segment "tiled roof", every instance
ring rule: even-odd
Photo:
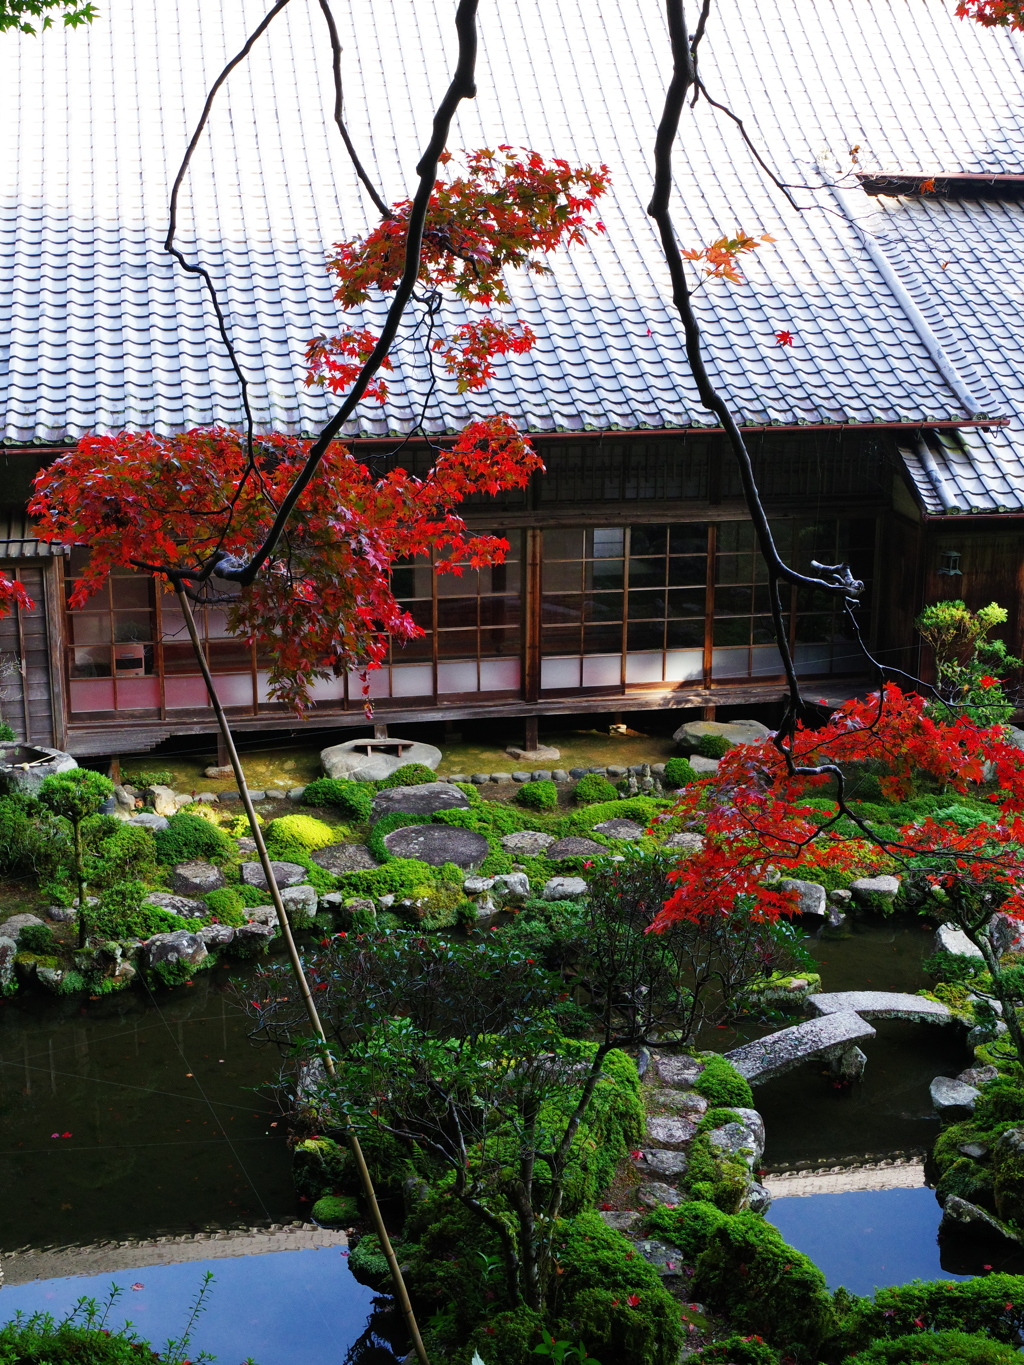
[[[712,91],[746,115],[752,132],[807,211],[796,213],[756,170],[732,126],[704,102],[684,118],[678,157],[677,225],[687,245],[739,226],[778,238],[750,263],[747,288],[711,287],[699,296],[711,371],[744,424],[959,420],[970,406],[1014,419],[1008,433],[968,435],[947,474],[966,506],[1019,507],[1024,496],[1024,326],[1024,204],[868,198],[853,180],[849,149],[857,145],[860,171],[1018,172],[1024,162],[1024,49],[1014,37],[956,21],[951,0],[719,0],[700,64]],[[7,441],[52,441],[124,426],[170,431],[242,417],[237,388],[200,286],[161,254],[169,183],[212,76],[267,10],[263,0],[108,0],[92,28],[0,39],[0,380]],[[387,409],[364,402],[352,430],[367,436],[410,429],[422,411],[428,428],[447,431],[484,412],[506,410],[535,431],[712,425],[689,379],[663,261],[646,207],[651,189],[650,150],[669,68],[662,6],[633,0],[506,0],[482,7],[478,100],[461,109],[452,147],[507,142],[612,167],[613,192],[602,210],[608,237],[555,258],[551,276],[511,280],[515,310],[541,338],[531,355],[509,361],[485,395],[461,395],[444,379],[428,400],[428,375],[414,347],[401,352]],[[322,20],[314,0],[294,0],[223,91],[182,198],[182,242],[219,280],[261,428],[312,431],[331,409],[323,395],[302,386],[305,342],[338,322],[323,261],[330,243],[361,231],[373,218],[329,118],[333,95]],[[452,0],[337,0],[349,128],[387,199],[405,194],[453,53]],[[842,172],[847,213],[825,182]],[[928,507],[935,486],[910,458]],[[793,332],[793,348],[776,345],[777,330]]]
[[[0,507],[0,560],[60,556],[64,554],[64,547],[56,543],[41,542],[36,537],[35,528],[21,509]]]

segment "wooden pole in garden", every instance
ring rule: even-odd
[[[191,605],[179,581],[175,586],[194,652],[201,671],[218,724],[222,741],[235,777],[273,904],[278,916],[290,961],[310,1023],[321,1044],[321,1054],[328,1077],[336,1079],[336,1067],[297,949],[288,916],[251,798],[226,716],[215,690],[214,682],[199,640]],[[378,1239],[388,1263],[396,1294],[410,1334],[418,1361],[423,1365],[430,1365],[399,1264],[381,1215],[372,1179],[357,1136],[346,1114],[347,1140],[353,1155]]]

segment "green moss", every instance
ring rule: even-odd
[[[336,1187],[344,1187],[351,1179],[351,1158],[348,1149],[331,1138],[317,1136],[304,1139],[296,1143],[292,1152],[292,1177],[298,1193],[313,1201],[333,1192]]]
[[[223,887],[208,893],[204,897],[211,918],[222,924],[238,926],[246,922],[245,909],[245,902],[238,889],[231,887]]]
[[[281,844],[297,844],[309,852],[326,847],[339,841],[339,833],[323,822],[309,815],[293,814],[273,820],[267,828],[266,835],[268,843]]]
[[[315,806],[333,805],[346,818],[359,823],[364,823],[370,819],[374,789],[370,784],[326,778],[319,778],[307,785],[302,798],[304,804]]]
[[[734,1335],[719,1340],[686,1358],[689,1365],[780,1365],[781,1360],[780,1353],[756,1336],[745,1336]]]
[[[409,763],[401,766],[388,776],[377,783],[378,790],[383,790],[394,787],[424,785],[438,781],[437,774],[425,765],[418,763]]]
[[[601,774],[589,773],[578,780],[573,789],[573,798],[577,805],[587,805],[599,802],[615,800],[617,796],[616,788]]]
[[[57,946],[53,931],[49,924],[27,924],[22,930],[18,938],[19,956],[23,953],[48,955],[53,953]]]
[[[197,926],[197,920],[183,918],[165,909],[145,903],[149,888],[139,882],[118,883],[100,893],[99,906],[92,906],[86,918],[90,935],[107,940],[144,939],[156,933],[166,933],[187,929],[193,932]]]
[[[226,834],[206,819],[196,814],[180,811],[169,818],[167,828],[156,832],[154,838],[157,858],[165,865],[194,860],[227,860],[234,850]]]
[[[932,1332],[928,1331],[888,1341],[877,1342],[848,1361],[845,1365],[1019,1365],[1021,1354],[1013,1347],[996,1342],[985,1336],[954,1331]]]
[[[965,1156],[959,1156],[944,1171],[936,1186],[936,1194],[940,1202],[953,1195],[989,1209],[995,1210],[993,1172],[979,1162]]]
[[[593,837],[593,826],[613,818],[628,818],[646,826],[651,823],[656,815],[670,807],[669,801],[651,797],[635,797],[620,800],[597,803],[582,810],[569,813],[559,820],[554,830],[558,837],[566,837],[572,835],[582,835]]]
[[[748,1083],[725,1057],[715,1053],[703,1053],[701,1059],[705,1065],[694,1083],[694,1090],[706,1099],[712,1107],[733,1106],[744,1108],[754,1108],[753,1095]]]
[[[358,1216],[358,1201],[354,1197],[346,1196],[327,1195],[318,1199],[311,1210],[312,1217],[315,1222],[331,1227],[345,1227],[354,1222]]]
[[[356,1246],[349,1252],[348,1263],[350,1271],[359,1282],[378,1292],[387,1292],[391,1285],[390,1269],[378,1238],[373,1234],[368,1234],[361,1237]]]
[[[930,1342],[934,1337],[919,1332],[920,1322],[926,1322],[930,1332],[956,1331],[983,1334],[990,1339],[1005,1343],[1015,1343],[1020,1329],[1024,1324],[1024,1304],[1020,1296],[1021,1277],[1009,1274],[990,1273],[969,1281],[913,1281],[907,1284],[879,1289],[873,1299],[851,1298],[845,1303],[841,1328],[830,1346],[829,1356],[835,1358],[888,1341],[913,1335],[919,1340]]]
[[[649,1215],[647,1221],[647,1231],[663,1238],[682,1251],[685,1263],[693,1264],[710,1243],[712,1234],[728,1216],[709,1202],[702,1200],[693,1200],[671,1209],[661,1205]]]
[[[558,803],[558,790],[556,784],[550,780],[540,780],[523,783],[519,788],[515,798],[518,803],[528,808],[543,811],[547,811],[555,809]]]
[[[719,760],[725,756],[734,745],[723,735],[705,734],[700,737],[696,751],[702,756],[710,759]]]

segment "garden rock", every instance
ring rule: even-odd
[[[546,882],[541,893],[541,899],[553,901],[574,899],[586,895],[589,888],[587,883],[584,879],[577,877],[553,877]]]
[[[163,892],[147,892],[145,899],[145,903],[168,911],[184,918],[205,918],[209,913],[209,908],[205,903],[180,895]]]
[[[35,796],[47,776],[77,768],[77,761],[67,752],[39,745],[27,746],[29,753],[28,761],[23,763],[10,763],[0,760],[0,792],[19,792],[24,795]],[[14,756],[8,751],[0,750],[0,759],[6,756]],[[38,755],[34,760],[31,754]]]
[[[512,779],[514,783],[524,784],[530,781],[530,775],[528,772],[520,771],[516,771],[512,773]]]
[[[241,947],[262,951],[273,938],[276,932],[276,925],[263,924],[258,922],[250,922],[235,929],[233,944],[237,948]]]
[[[201,896],[225,886],[225,878],[219,869],[211,863],[201,860],[192,860],[175,865],[172,878],[173,891],[182,896]]]
[[[655,1142],[670,1147],[677,1147],[690,1143],[695,1135],[697,1124],[686,1118],[675,1116],[650,1116],[647,1121],[647,1135]]]
[[[168,821],[165,816],[148,812],[142,812],[130,818],[128,822],[131,825],[147,828],[154,832],[160,831],[168,828]]]
[[[522,903],[530,898],[530,889],[528,876],[523,871],[496,875],[493,881],[493,892],[499,901],[506,903]]]
[[[750,1140],[749,1144],[753,1149],[758,1160],[763,1154],[765,1146],[765,1127],[763,1119],[759,1111],[751,1108],[732,1106],[728,1106],[732,1112],[738,1115],[743,1126],[746,1130]]]
[[[290,788],[287,793],[287,799],[297,804],[302,802],[306,789],[305,785]]]
[[[14,940],[6,936],[0,936],[0,992],[7,990],[14,981],[15,971],[15,958],[17,954],[17,944]]]
[[[24,929],[32,925],[39,925],[44,922],[36,915],[29,913],[21,913],[8,918],[0,927],[0,936],[10,939],[17,943],[21,933]]]
[[[279,918],[276,908],[272,905],[267,905],[248,908],[245,912],[249,922],[259,924],[273,928],[277,928],[279,924]]]
[[[234,774],[234,768],[230,765],[212,765],[204,768],[204,774],[208,779],[217,780],[229,780],[233,778]]]
[[[121,812],[133,813],[135,809],[135,799],[134,795],[128,792],[123,785],[115,784],[113,794],[115,805],[118,810],[114,813],[121,814]]]
[[[851,882],[850,889],[856,903],[864,908],[887,909],[891,907],[900,887],[900,879],[890,875],[883,875],[872,878],[861,878]]]
[[[211,924],[199,928],[197,932],[209,951],[228,946],[233,942],[236,930],[233,926],[222,924]]]
[[[989,1065],[970,1067],[958,1075],[957,1080],[965,1084],[979,1089],[990,1081],[995,1079],[999,1073],[996,1067]]]
[[[560,839],[550,845],[547,849],[545,855],[550,861],[559,861],[574,856],[594,857],[606,854],[608,850],[605,846],[587,838],[579,836],[569,836]]]
[[[669,1109],[676,1113],[685,1115],[694,1120],[699,1120],[707,1110],[708,1102],[706,1098],[692,1090],[659,1089],[652,1092],[651,1099],[655,1105]]]
[[[257,852],[257,848],[255,840],[251,837],[247,836],[242,836],[235,840],[236,845],[240,853],[253,854]]]
[[[640,1186],[638,1193],[639,1202],[650,1208],[656,1208],[661,1206],[676,1207],[686,1201],[686,1196],[680,1192],[678,1188],[671,1186],[664,1182],[649,1181]]]
[[[483,785],[489,783],[490,779],[490,775],[486,773],[475,773],[470,776],[470,782],[475,785]]]
[[[556,761],[561,757],[560,750],[552,746],[538,745],[535,749],[529,750],[512,746],[506,748],[505,752],[512,758],[521,762],[537,764],[547,761]]]
[[[315,889],[309,885],[295,885],[284,889],[281,893],[281,898],[287,912],[291,915],[298,913],[312,917],[316,915],[318,904],[318,898]]]
[[[494,878],[490,877],[474,876],[470,876],[465,879],[463,883],[463,889],[467,895],[472,896],[480,895],[491,890],[494,885]]]
[[[999,955],[1009,952],[1019,952],[1024,950],[1024,924],[1019,920],[1001,911],[995,914],[989,922],[988,929],[991,943]]]
[[[307,876],[307,870],[300,865],[281,861],[272,861],[271,865],[276,881],[280,887],[287,887],[302,882]],[[241,879],[244,884],[267,890],[267,881],[261,864],[257,862],[246,862],[241,864]]]
[[[679,1089],[691,1089],[704,1068],[702,1063],[689,1055],[672,1055],[652,1054],[652,1060],[658,1077],[665,1085]]]
[[[390,737],[382,740],[360,739],[348,741],[325,749],[320,753],[320,760],[326,774],[329,778],[363,781],[382,780],[404,765],[415,763],[436,771],[442,759],[441,750],[429,744]]]
[[[665,847],[681,849],[690,852],[698,852],[702,850],[705,844],[705,837],[697,832],[683,832],[673,833],[665,841]]]
[[[477,924],[482,927],[487,927],[497,916],[502,908],[489,891],[476,898],[474,903],[477,917]]]
[[[341,875],[345,873],[376,869],[379,865],[365,844],[357,843],[338,843],[313,851],[310,856],[312,861],[322,868],[335,875]]]
[[[552,780],[558,783],[564,783],[569,781],[569,775],[567,771],[562,769],[554,769],[552,772]]]
[[[782,878],[777,884],[777,889],[784,892],[797,892],[797,910],[800,915],[822,917],[826,916],[826,893],[824,887],[816,883],[796,879]]]
[[[742,1202],[752,1213],[764,1215],[772,1204],[772,1195],[762,1184],[754,1183],[749,1188]]]
[[[539,831],[523,830],[506,835],[500,840],[504,850],[516,856],[536,856],[542,854],[556,842],[553,835]]]
[[[687,722],[674,732],[673,737],[680,750],[686,753],[694,753],[698,748],[702,738],[709,735],[722,737],[734,745],[745,744],[758,744],[769,738],[773,732],[756,720],[740,719],[727,722],[703,721],[705,720]]]
[[[991,1214],[957,1195],[949,1195],[944,1203],[940,1230],[958,1229],[962,1233],[969,1233],[987,1238],[995,1235],[1017,1246],[1022,1245],[1022,1239],[1014,1235],[1012,1231]]]
[[[600,1212],[600,1216],[607,1226],[614,1230],[627,1235],[639,1225],[643,1216],[639,1211],[631,1210],[605,1210]]]
[[[35,977],[37,984],[54,994],[60,994],[65,977],[65,972],[57,968],[37,966]]]
[[[173,965],[177,963],[196,965],[208,956],[206,946],[200,936],[185,930],[179,930],[172,933],[154,935],[144,944],[145,964],[151,968],[160,965]]]
[[[647,1239],[640,1239],[635,1242],[636,1248],[644,1259],[655,1269],[662,1278],[673,1278],[682,1276],[683,1254],[679,1249],[659,1240]]]
[[[636,822],[625,818],[619,817],[607,820],[594,826],[594,831],[607,837],[622,840],[634,840],[640,838],[644,832],[643,827]]]
[[[981,1142],[968,1142],[959,1145],[957,1149],[960,1154],[973,1160],[980,1161],[985,1159],[988,1155],[990,1151],[989,1145]]]
[[[175,792],[170,788],[163,785],[153,785],[144,790],[144,803],[152,806],[155,813],[160,816],[168,817],[174,815],[178,808],[175,801]]]
[[[396,787],[380,791],[372,801],[372,818],[375,822],[391,814],[428,814],[447,809],[468,809],[470,804],[468,797],[455,784],[436,782],[413,786]]]
[[[661,1178],[677,1177],[685,1173],[687,1166],[687,1158],[685,1153],[666,1149],[650,1148],[640,1152],[633,1163],[638,1172],[645,1175],[652,1174]]]
[[[486,838],[476,831],[441,825],[413,825],[397,829],[384,836],[384,844],[392,856],[417,859],[439,868],[449,862],[466,869],[477,868],[491,852]],[[423,788],[397,790],[425,790]]]
[[[713,1130],[708,1136],[709,1145],[723,1158],[742,1161],[752,1170],[756,1158],[756,1154],[751,1144],[751,1134],[742,1123],[729,1123]]]
[[[715,774],[718,770],[719,764],[719,760],[708,757],[698,754],[692,754],[689,759],[690,766],[695,774],[702,775]]]
[[[934,945],[936,951],[944,951],[960,956],[983,959],[983,954],[980,948],[973,944],[964,932],[951,923],[941,924],[935,934]]]
[[[969,1117],[973,1112],[981,1092],[976,1088],[961,1081],[941,1076],[934,1078],[930,1086],[930,1094],[933,1106],[943,1119],[957,1120]]]
[[[539,769],[533,771],[531,775],[531,780],[535,782],[542,781],[547,781],[551,780],[551,774],[550,770]]]

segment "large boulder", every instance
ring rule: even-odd
[[[539,831],[524,830],[514,832],[503,837],[501,841],[503,849],[517,857],[524,856],[535,856],[545,853],[547,849],[556,842],[553,835]]]
[[[881,875],[876,877],[855,879],[850,885],[855,903],[862,908],[885,912],[891,909],[900,887],[901,878],[890,875]]]
[[[329,747],[320,752],[320,760],[326,774],[329,778],[368,781],[381,780],[406,764],[419,763],[435,771],[442,760],[442,751],[431,745],[397,738],[373,739],[362,738]]]
[[[783,892],[797,892],[797,913],[804,916],[824,917],[827,912],[825,888],[817,883],[797,879],[781,878],[775,888]]]
[[[698,720],[686,722],[673,734],[673,738],[682,752],[689,754],[697,752],[702,738],[710,735],[724,738],[734,745],[749,744],[758,744],[769,738],[773,732],[756,720],[740,719],[727,722]]]
[[[967,936],[962,930],[950,923],[942,923],[936,931],[934,942],[936,952],[945,951],[955,955],[979,959],[983,959],[983,952]]]
[[[287,887],[302,882],[308,874],[305,868],[300,865],[281,861],[271,861],[271,867],[279,887]],[[241,864],[241,878],[243,883],[264,890],[269,889],[262,865],[258,862],[246,862]]]
[[[977,1088],[957,1079],[953,1079],[943,1076],[938,1076],[930,1084],[930,1095],[933,1106],[942,1118],[951,1121],[955,1121],[967,1118],[972,1114],[981,1092]]]
[[[191,965],[198,965],[208,954],[206,945],[200,936],[185,930],[179,930],[172,933],[154,935],[144,944],[144,954],[146,965],[151,968],[161,965],[174,965],[180,963]]]
[[[545,884],[541,892],[542,899],[550,901],[570,900],[579,898],[586,895],[589,889],[588,884],[583,878],[567,876],[550,878]]]
[[[388,788],[378,793],[372,804],[372,819],[376,821],[393,814],[432,814],[440,810],[469,808],[470,803],[465,793],[451,783],[437,782],[419,785]]]
[[[167,817],[173,816],[178,811],[178,806],[173,789],[163,785],[157,784],[145,789],[144,796],[145,803],[152,806],[155,813],[160,816]]]
[[[295,885],[282,889],[281,898],[287,913],[291,916],[297,915],[301,918],[316,916],[318,905],[318,898],[316,890],[311,885]]]
[[[317,865],[335,875],[351,872],[377,869],[379,863],[370,852],[366,845],[359,843],[338,843],[313,851],[310,856]]]
[[[175,865],[172,877],[172,887],[174,892],[183,897],[198,897],[225,886],[225,878],[219,869],[211,863],[203,860],[191,860]]]
[[[608,853],[607,847],[593,840],[580,836],[568,836],[558,840],[550,845],[545,852],[545,856],[552,861],[557,861],[576,856],[591,857],[599,857]]]
[[[162,892],[148,892],[145,898],[145,903],[168,911],[184,918],[205,918],[210,912],[208,906],[202,902],[180,895]]]
[[[383,841],[391,856],[416,859],[437,867],[449,862],[466,869],[475,869],[485,860],[491,850],[487,839],[479,832],[448,826],[423,824],[402,827],[387,834]]]
[[[40,925],[44,922],[36,915],[29,913],[22,913],[10,917],[0,925],[0,936],[13,940],[16,944],[22,932],[26,928],[33,925]]]

